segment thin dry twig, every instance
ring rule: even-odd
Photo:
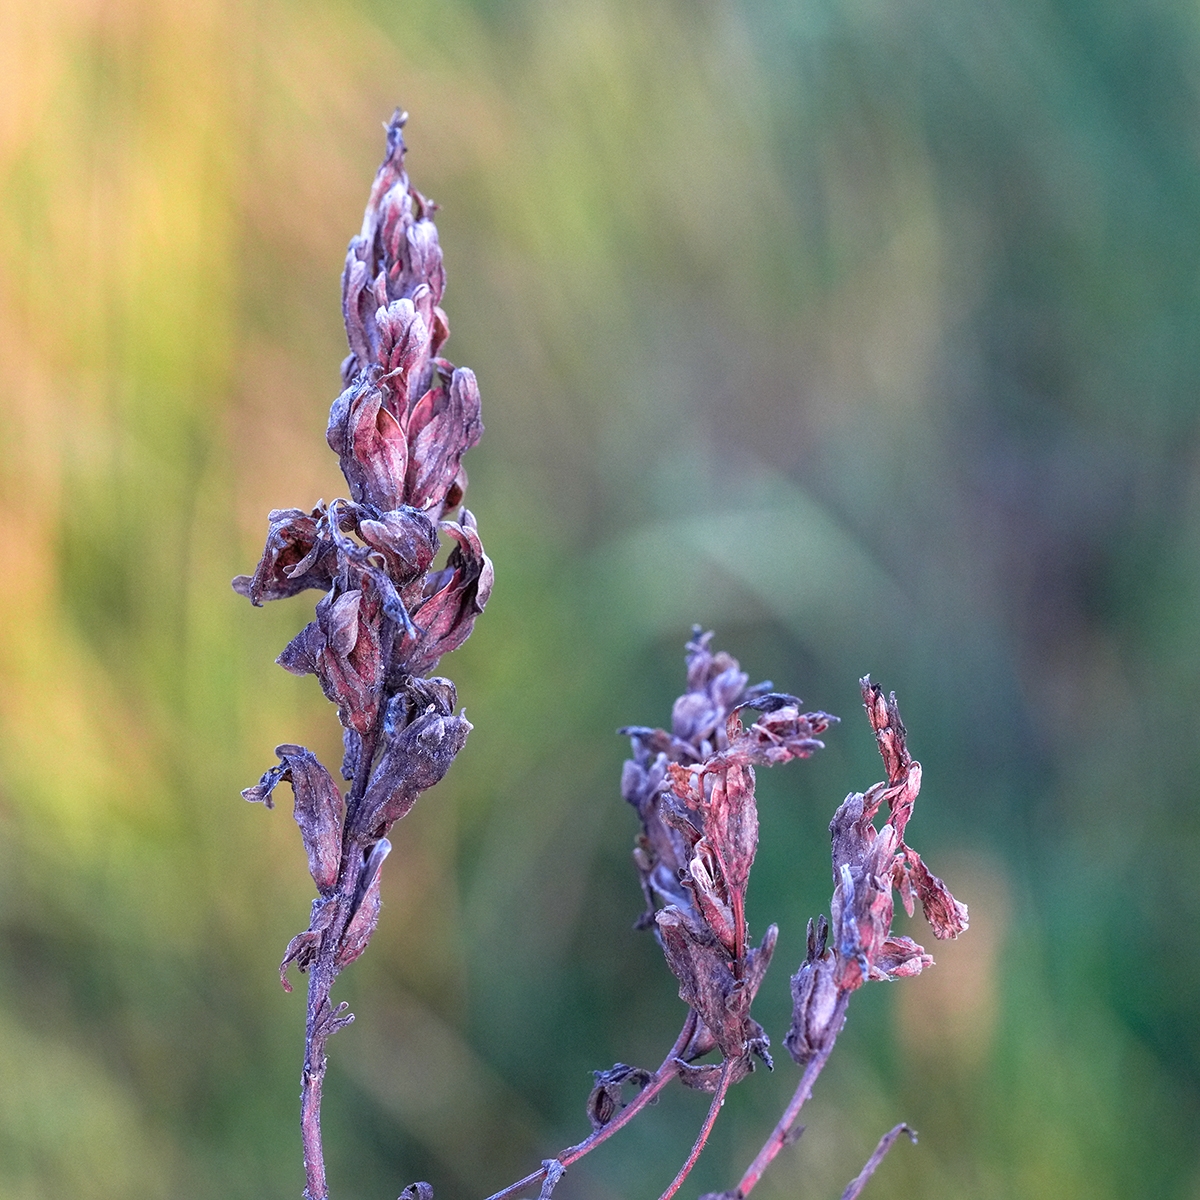
[[[841,1200],[855,1200],[898,1138],[903,1134],[907,1135],[912,1143],[916,1144],[918,1140],[917,1132],[904,1123],[900,1123],[883,1136],[862,1170],[847,1187],[842,1195]]]
[[[733,1072],[733,1062],[727,1058],[722,1064],[721,1073],[703,1124],[687,1158],[666,1190],[660,1196],[659,1200],[670,1200],[680,1188],[695,1165],[710,1135],[725,1099]]]
[[[830,1034],[822,1047],[806,1065],[800,1081],[781,1117],[755,1158],[747,1168],[737,1186],[736,1194],[743,1198],[749,1195],[761,1178],[766,1169],[783,1149],[797,1140],[796,1125],[802,1107],[811,1096],[814,1085],[830,1056],[843,1023],[849,1000],[849,992],[841,992],[837,997],[829,1025]]]
[[[555,1163],[564,1171],[600,1145],[623,1127],[648,1105],[652,1103],[666,1086],[679,1074],[680,1064],[678,1056],[694,1035],[697,1018],[694,1013],[689,1011],[682,1030],[659,1068],[638,1094],[613,1117],[584,1140],[562,1151],[553,1159],[545,1161],[540,1169],[487,1198],[487,1200],[506,1200],[539,1183],[547,1177],[550,1163]]]

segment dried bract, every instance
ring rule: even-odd
[[[603,1071],[594,1071],[595,1084],[587,1102],[586,1111],[593,1130],[601,1130],[626,1107],[623,1093],[624,1087],[631,1086],[639,1091],[651,1082],[652,1073],[642,1068],[631,1067],[623,1063],[616,1063],[613,1067]]]
[[[807,957],[790,982],[793,1005],[792,1024],[785,1038],[785,1046],[797,1064],[804,1066],[827,1048],[840,1031],[836,1017],[837,989],[834,956],[826,947],[828,924],[824,916],[808,922]]]

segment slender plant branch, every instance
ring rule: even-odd
[[[681,1032],[662,1063],[651,1079],[627,1105],[607,1123],[580,1142],[562,1151],[536,1171],[487,1198],[487,1200],[505,1200],[546,1179],[549,1168],[547,1163],[557,1163],[564,1171],[611,1137],[656,1099],[659,1094],[680,1072],[679,1056],[694,1035],[697,1019],[694,1011],[689,1011]]]
[[[900,1123],[884,1135],[880,1140],[875,1150],[859,1174],[847,1187],[840,1200],[856,1200],[863,1188],[901,1134],[906,1134],[912,1143],[916,1145],[918,1138],[917,1133],[905,1123]]]
[[[732,1077],[734,1060],[726,1059],[723,1063],[713,1098],[704,1122],[689,1155],[666,1190],[662,1194],[659,1200],[670,1200],[680,1188],[695,1165],[710,1135],[725,1099]]]
[[[844,1020],[850,992],[839,992],[830,1026],[833,1031],[826,1043],[806,1065],[797,1088],[774,1129],[741,1178],[735,1193],[743,1198],[749,1195],[775,1157],[793,1140],[792,1132],[802,1107],[811,1096],[815,1082],[832,1052]]]

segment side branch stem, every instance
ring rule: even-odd
[[[732,1075],[732,1061],[726,1058],[704,1123],[689,1155],[672,1182],[659,1200],[671,1200],[688,1176],[696,1163],[709,1137],[725,1098]]]
[[[901,1134],[906,1134],[915,1145],[918,1133],[905,1123],[901,1123],[893,1128],[881,1138],[875,1150],[860,1173],[847,1187],[840,1200],[855,1200]]]
[[[737,1196],[744,1199],[757,1184],[765,1170],[784,1147],[794,1140],[793,1129],[804,1103],[810,1098],[814,1084],[830,1055],[844,1022],[850,993],[842,990],[838,996],[829,1026],[830,1034],[824,1046],[806,1065],[799,1084],[781,1118],[753,1161],[746,1170],[736,1189]]]
[[[679,1073],[678,1055],[684,1050],[694,1033],[697,1019],[694,1011],[689,1010],[688,1016],[675,1042],[648,1084],[611,1120],[584,1140],[564,1150],[548,1162],[557,1163],[563,1171],[597,1147],[622,1128],[655,1099],[658,1095]],[[525,1190],[540,1183],[546,1178],[548,1167],[544,1163],[542,1167],[491,1196],[486,1200],[507,1200]]]

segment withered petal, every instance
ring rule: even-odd
[[[424,600],[411,615],[420,631],[415,635],[406,634],[400,646],[400,657],[409,672],[417,676],[431,670],[442,655],[455,649],[469,636],[477,616],[483,611],[491,592],[494,576],[492,564],[484,552],[472,515],[464,508],[461,515],[461,523],[443,522],[439,528],[459,543],[448,558],[448,576],[438,590]]]
[[[480,416],[480,398],[475,376],[468,368],[457,368],[447,385],[437,381],[414,407],[408,422],[409,457],[405,489],[407,502],[419,509],[440,509],[459,471],[462,456],[479,441],[483,428]]]
[[[433,710],[419,717],[393,737],[389,737],[366,791],[350,821],[350,833],[364,840],[382,837],[390,826],[407,814],[420,794],[441,780],[464,743],[472,727],[465,717],[444,715]]]
[[[257,606],[269,601],[289,597],[309,588],[327,588],[331,583],[332,560],[331,547],[322,547],[318,534],[318,523],[324,512],[321,505],[309,513],[297,509],[275,510],[269,514],[269,528],[264,550],[253,576],[237,576],[232,583],[233,589]]]
[[[936,937],[940,940],[956,938],[968,928],[968,910],[966,905],[956,900],[942,880],[930,872],[918,853],[905,846],[904,852],[923,911]]]
[[[922,947],[909,937],[893,935],[886,938],[880,951],[872,965],[872,979],[891,979],[915,976],[934,964],[933,956],[926,953]]]
[[[381,875],[377,872],[341,937],[335,956],[335,965],[341,969],[353,962],[363,953],[378,923],[381,905],[380,896]]]
[[[314,674],[318,672],[319,655],[326,645],[325,636],[318,624],[314,621],[305,626],[284,649],[276,659],[277,663],[289,672],[297,675]]]
[[[283,766],[278,780],[290,782],[294,795],[294,817],[300,829],[311,875],[320,893],[327,896],[336,884],[341,850],[341,824],[343,809],[343,798],[331,775],[310,751],[301,746],[286,744],[275,748]]]

